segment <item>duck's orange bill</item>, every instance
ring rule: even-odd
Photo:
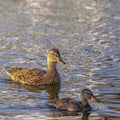
[[[96,102],[100,102],[100,100],[93,96],[91,98],[92,101]]]

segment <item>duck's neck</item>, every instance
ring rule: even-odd
[[[47,64],[48,68],[48,72],[53,72],[53,73],[57,72],[56,66],[57,64],[58,63],[50,62],[48,59]]]
[[[85,99],[82,100],[82,105],[85,106],[88,104],[88,101]]]
[[[83,106],[86,106],[88,103],[88,99],[87,101],[81,93],[81,97],[80,95],[81,99],[81,102]]]
[[[88,100],[84,99],[84,101],[82,101],[82,103],[83,111],[90,110],[92,109],[89,103],[88,104]]]

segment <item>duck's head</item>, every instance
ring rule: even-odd
[[[49,50],[48,53],[47,58],[49,62],[55,63],[59,62],[60,64],[64,64],[66,63],[62,60],[59,50],[55,48],[53,48]]]
[[[90,100],[95,102],[99,102],[101,101],[97,99],[89,89],[83,89],[81,93],[81,97],[80,95],[82,103],[83,104],[85,104],[83,105],[87,104],[88,100]]]

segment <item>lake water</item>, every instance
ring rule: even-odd
[[[47,119],[58,120],[63,120],[67,119],[72,120],[87,120],[89,117],[89,120],[120,120],[120,1],[118,0],[0,0],[0,120],[43,120]],[[53,47],[57,47],[60,51],[63,58],[66,63],[65,65],[58,65],[57,67],[62,79],[61,82],[61,87],[56,85],[39,88],[35,88],[28,86],[23,86],[8,80],[5,70],[6,68],[21,67],[26,67],[35,68],[46,69],[46,58],[47,50]],[[52,108],[48,107],[47,100],[53,97],[59,96],[59,98],[66,97],[71,97],[75,99],[79,99],[79,92],[86,87],[91,89],[96,96],[103,102],[101,103],[92,105],[94,109],[89,113],[71,113],[58,111]]]

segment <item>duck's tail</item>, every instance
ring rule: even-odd
[[[10,69],[8,68],[3,68],[3,70],[9,77],[11,73],[10,74]]]
[[[48,101],[48,105],[52,107],[55,107],[56,99],[54,100],[50,100]]]

